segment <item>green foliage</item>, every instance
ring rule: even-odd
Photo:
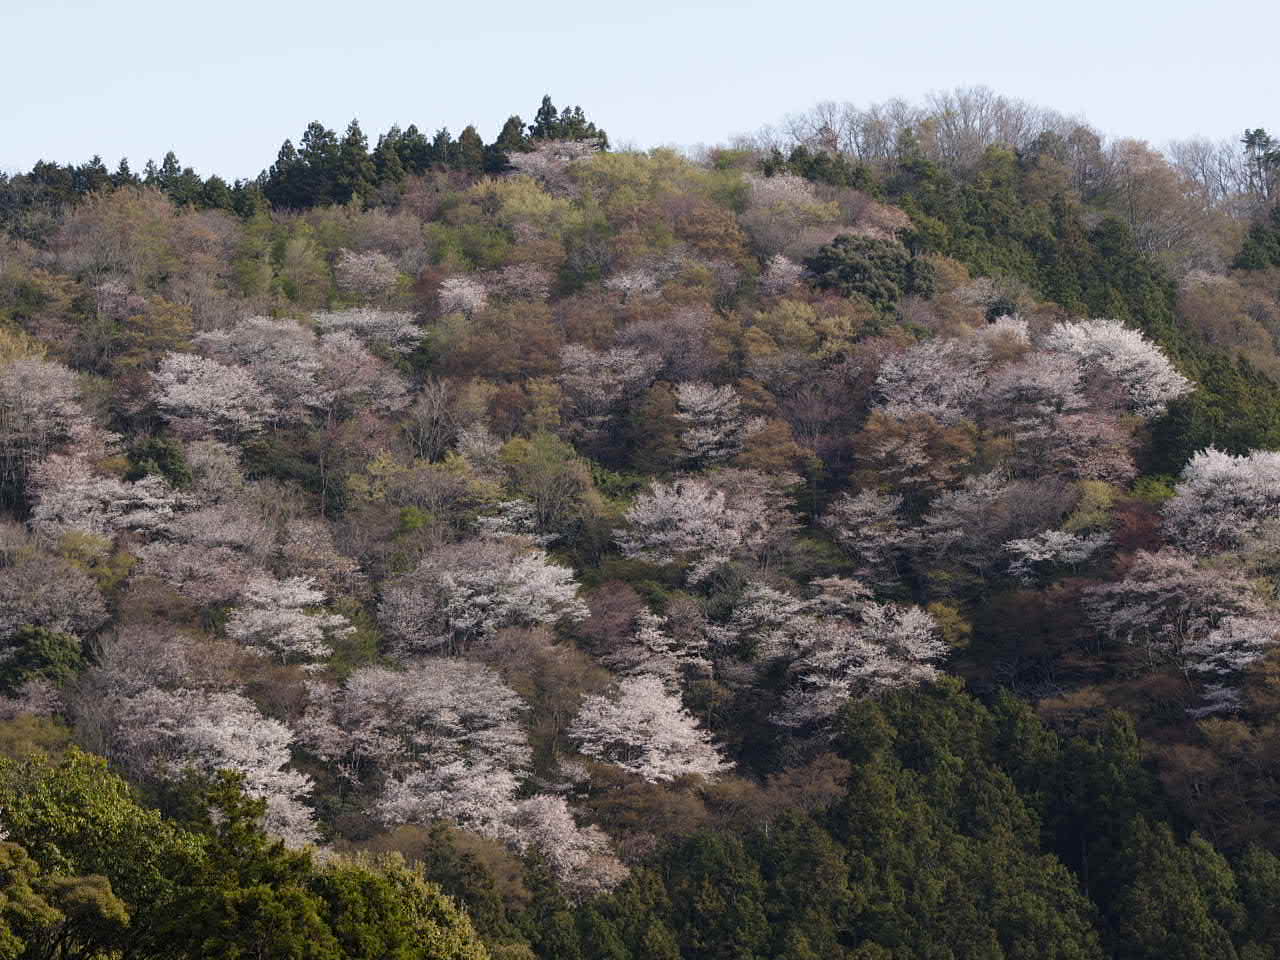
[[[43,758],[0,762],[0,796],[11,841],[0,846],[0,956],[46,955],[22,952],[35,943],[70,937],[86,957],[123,954],[147,958],[258,957],[386,960],[483,960],[487,955],[465,915],[417,870],[396,858],[333,860],[319,866],[308,852],[288,850],[262,833],[263,801],[247,798],[235,777],[223,775],[191,797],[192,823],[183,826],[141,806],[103,761],[73,750],[58,764]]]
[[[845,296],[860,296],[882,311],[891,311],[904,295],[928,296],[933,288],[933,277],[931,268],[927,261],[913,256],[903,247],[890,241],[869,237],[842,235],[813,255],[804,263],[813,274],[817,287],[836,291]]]
[[[43,932],[52,928],[63,919],[63,915],[42,895],[40,869],[21,846],[8,842],[0,842],[0,957],[4,960],[19,960]]]
[[[854,188],[874,195],[879,193],[880,186],[874,170],[868,165],[852,159],[845,154],[811,149],[802,145],[793,148],[785,157],[776,149],[760,164],[764,173],[769,176],[782,172],[791,173],[812,181],[838,187]]]
[[[0,665],[0,689],[11,695],[29,681],[37,679],[46,680],[56,685],[70,680],[84,665],[80,641],[73,636],[38,626],[27,625],[3,640],[4,658]]]
[[[535,116],[535,122],[529,126],[529,139],[534,140],[595,140],[603,150],[608,148],[608,140],[606,133],[586,118],[580,106],[566,107],[558,113],[549,95],[544,95]]]
[[[1272,208],[1267,219],[1257,221],[1250,226],[1243,243],[1242,247],[1233,264],[1237,269],[1252,270],[1260,270],[1280,266],[1280,206]]]
[[[24,760],[36,755],[60,757],[72,744],[72,731],[60,722],[46,717],[24,714],[0,723],[0,756],[12,760]]]
[[[1115,956],[1146,960],[1202,960],[1237,957],[1231,934],[1239,926],[1242,911],[1236,898],[1235,881],[1227,862],[1199,837],[1193,836],[1189,844],[1179,844],[1167,826],[1152,827],[1141,817],[1134,821],[1125,848],[1133,876],[1115,903]]]
[[[1149,475],[1138,478],[1135,482],[1131,492],[1134,497],[1151,504],[1157,505],[1173,497],[1175,493],[1175,478],[1167,475]]]
[[[128,453],[130,466],[125,476],[126,480],[136,481],[147,475],[161,476],[175,487],[181,488],[191,484],[192,475],[180,445],[173,438],[152,436],[131,445]]]
[[[329,640],[332,654],[328,662],[337,677],[341,677],[360,667],[377,661],[381,642],[381,633],[371,615],[354,597],[340,596],[330,604],[331,611],[345,617],[353,629]]]

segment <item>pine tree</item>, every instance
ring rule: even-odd
[[[376,174],[374,163],[368,152],[368,142],[357,121],[353,119],[348,126],[337,152],[337,167],[333,191],[333,201],[342,204],[365,198],[372,188]]]

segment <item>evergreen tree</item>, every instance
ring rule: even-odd
[[[372,188],[376,175],[375,164],[368,151],[368,142],[357,121],[352,119],[338,148],[337,165],[333,190],[333,201],[342,205],[356,199],[364,199]]]
[[[459,136],[458,140],[452,145],[451,156],[451,165],[468,173],[477,174],[482,172],[486,163],[485,145],[473,125],[468,125]]]

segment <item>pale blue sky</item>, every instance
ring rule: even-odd
[[[125,154],[136,168],[169,149],[202,173],[252,177],[273,160],[281,141],[315,118],[340,131],[354,115],[372,140],[393,122],[455,131],[473,121],[488,140],[511,112],[530,119],[544,91],[560,106],[579,102],[619,145],[717,143],[827,99],[864,103],[976,83],[1087,119],[1109,134],[1143,137],[1156,144],[1192,134],[1236,137],[1245,126],[1280,127],[1280,72],[1272,48],[1280,29],[1280,4],[1266,0],[1226,0],[1215,5],[1184,0],[1078,0],[1069,3],[845,2],[648,2],[438,3],[427,0],[229,0],[203,7],[170,0],[0,0],[0,170],[27,169],[38,158],[79,162],[98,152],[111,167]]]

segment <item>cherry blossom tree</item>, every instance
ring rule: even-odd
[[[7,637],[26,625],[42,627],[54,631],[82,636],[100,627],[108,618],[105,603],[96,583],[89,575],[61,558],[39,549],[32,542],[18,543],[0,555],[0,638]]]
[[[620,293],[624,304],[632,298],[643,299],[653,297],[658,294],[660,286],[659,278],[653,271],[641,268],[637,268],[617,273],[609,277],[604,284],[607,289]]]
[[[1163,414],[1169,402],[1190,392],[1193,386],[1190,381],[1176,370],[1163,352],[1140,332],[1127,327],[1118,320],[1093,319],[1056,324],[1042,342],[1045,348],[1074,356],[1080,363],[1086,377],[1100,376],[1116,384],[1124,396],[1128,409],[1139,416],[1149,419]]]
[[[366,348],[359,336],[403,335],[400,329],[374,329],[375,320],[347,314],[322,338],[297,323],[257,317],[244,320],[229,329],[203,335],[196,342],[215,359],[247,372],[268,397],[281,417],[301,424],[317,414],[330,423],[357,408],[385,411],[397,410],[406,403],[406,390],[400,377]],[[403,326],[403,319],[392,322]]]
[[[195,480],[190,489],[194,499],[206,503],[179,514],[160,528],[155,538],[133,549],[140,562],[138,572],[167,583],[185,597],[200,605],[237,602],[251,581],[266,576],[265,568],[271,563],[277,547],[277,531],[253,501],[254,485],[246,484],[235,463],[225,458],[225,447],[213,442],[196,450],[200,455],[208,454],[208,459],[194,461]]]
[[[797,654],[803,646],[800,636],[811,606],[803,599],[759,581],[749,581],[727,621],[708,630],[718,657],[763,662]]]
[[[1083,374],[1079,364],[1073,356],[1049,352],[1034,352],[1014,362],[1000,366],[991,372],[980,398],[986,417],[1010,424],[1016,433],[1029,432],[1035,436],[1051,427],[1056,418],[1063,414],[1081,411],[1088,406],[1082,384]]]
[[[861,581],[832,577],[815,580],[816,594],[807,600],[760,582],[749,583],[727,621],[709,631],[715,642],[717,677],[739,684],[746,680],[784,676],[787,682],[782,704],[772,718],[785,728],[823,730],[849,699],[877,695],[885,691],[929,681],[938,675],[938,664],[949,650],[932,615],[918,607],[873,602],[870,590]]]
[[[1165,529],[1173,541],[1193,553],[1202,554],[1238,548],[1266,522],[1276,517],[1280,507],[1280,452],[1258,450],[1239,457],[1211,448],[1194,455],[1183,469],[1174,497],[1164,505]]]
[[[937,663],[949,653],[934,617],[921,608],[862,601],[855,604],[856,613],[851,616],[813,616],[795,625],[799,635],[793,642],[804,651],[788,665],[793,684],[774,720],[785,726],[798,728],[826,725],[850,698],[874,696],[883,692],[930,681],[938,675]]]
[[[1008,462],[1011,470],[1020,475],[1053,475],[1127,482],[1136,472],[1130,450],[1133,445],[1131,432],[1121,430],[1113,418],[1088,408],[1080,363],[1068,353],[1034,352],[990,372],[980,404],[983,429],[1009,437],[1015,449]]]
[[[276,413],[271,400],[247,371],[191,354],[167,353],[153,376],[156,388],[155,401],[158,408],[181,430],[187,433],[212,431],[231,441],[259,431]]]
[[[770,258],[759,282],[760,292],[770,296],[782,296],[799,285],[804,275],[804,267],[778,252]]]
[[[250,489],[246,487],[240,499],[217,502],[182,513],[165,525],[164,532],[169,539],[212,548],[222,547],[231,548],[257,560],[265,562],[275,548],[276,532],[249,498]]]
[[[499,294],[507,299],[536,302],[544,302],[549,297],[554,280],[548,270],[536,264],[530,263],[516,263],[507,265],[489,276],[492,285]]]
[[[520,722],[526,705],[488,666],[460,659],[432,658],[416,661],[401,672],[374,666],[355,670],[339,688],[314,682],[304,729],[308,745],[321,758],[338,763],[350,778],[368,777],[376,772],[383,785],[372,811],[387,823],[422,822],[445,817],[493,836],[506,837],[506,823],[514,811],[518,782],[528,773],[532,753]]]
[[[1280,641],[1280,616],[1272,610],[1258,615],[1226,616],[1215,628],[1186,644],[1183,651],[1189,670],[1219,679],[1239,676],[1251,665],[1266,656]]]
[[[340,289],[366,297],[373,298],[385,296],[394,290],[400,276],[399,271],[391,258],[377,251],[357,252],[343,249],[339,251],[334,263],[335,278]]]
[[[1230,685],[1218,683],[1207,683],[1203,689],[1200,706],[1186,709],[1186,713],[1193,718],[1199,719],[1215,715],[1237,713],[1244,705],[1239,689]]]
[[[718,357],[712,341],[713,315],[704,308],[684,308],[667,315],[644,316],[627,324],[618,334],[615,344],[620,347],[636,349],[643,354],[658,356],[662,361],[659,377],[675,382],[706,379],[716,367]]]
[[[899,354],[889,356],[881,366],[876,382],[876,389],[883,412],[894,419],[903,419],[915,415],[924,414],[945,425],[954,424],[967,417],[985,391],[986,374],[991,362],[989,351],[980,339],[938,338],[916,344]]]
[[[967,478],[959,489],[943,492],[931,505],[916,533],[919,553],[932,562],[959,566],[978,576],[988,576],[1008,557],[1004,545],[1010,541],[1026,539],[1058,526],[1074,503],[1074,488],[1055,480],[1015,480],[1002,470]]]
[[[459,276],[445,279],[441,283],[438,294],[439,306],[442,314],[461,313],[469,317],[474,313],[484,309],[487,304],[488,292],[485,286],[479,281],[469,277]]]
[[[317,835],[312,813],[305,802],[313,787],[309,777],[289,767],[294,734],[284,723],[263,716],[253,702],[237,693],[178,688],[169,690],[152,687],[124,699],[118,706],[118,724],[111,753],[136,774],[159,779],[174,779],[193,769],[207,775],[227,769],[243,774],[246,792],[268,802],[264,828],[295,847],[314,841]]]
[[[54,454],[36,468],[31,481],[35,503],[31,518],[31,526],[41,534],[55,539],[63,533],[75,530],[110,538],[122,530],[154,532],[167,526],[189,501],[160,477],[150,474],[134,482],[96,473],[84,459],[78,456]]]
[[[314,588],[314,579],[310,577],[294,577],[282,581],[267,577],[256,577],[245,589],[242,603],[232,611],[226,626],[227,636],[263,655],[276,656],[282,663],[325,659],[331,653],[333,640],[354,630],[344,616],[317,612],[325,600],[324,592]]]
[[[558,534],[539,533],[538,514],[535,505],[528,500],[518,498],[500,501],[492,506],[491,513],[476,518],[475,525],[479,532],[487,538],[513,538],[545,547],[559,539]]]
[[[660,677],[649,675],[622,678],[613,696],[586,697],[569,730],[570,737],[577,742],[582,753],[617,765],[650,781],[666,781],[689,775],[699,775],[714,781],[728,767],[709,737],[681,705],[678,697],[669,693]]]
[[[539,140],[531,151],[511,152],[508,156],[508,161],[516,174],[521,174],[538,180],[553,194],[566,195],[574,192],[571,168],[576,164],[589,158],[599,152],[599,143],[594,140]]]
[[[264,317],[249,317],[229,328],[201,335],[195,342],[201,351],[214,360],[249,375],[265,395],[269,396],[279,416],[293,422],[304,421],[308,409],[322,404],[316,382],[322,366],[314,333],[292,320],[275,320]]]
[[[33,356],[19,356],[0,365],[0,482],[18,492],[31,468],[44,459],[56,447],[71,440],[88,429],[88,422],[79,404],[79,388],[76,374],[65,366]]]
[[[1063,530],[1052,530],[1042,532],[1032,537],[1009,540],[1003,547],[1012,558],[1009,568],[1010,574],[1027,583],[1035,582],[1055,567],[1073,567],[1088,560],[1110,542],[1110,535],[1102,533],[1083,536]]]
[[[320,366],[315,376],[316,386],[310,403],[328,422],[346,418],[360,410],[373,410],[383,414],[401,409],[408,403],[407,390],[401,377],[385,363],[368,352],[360,341],[349,332],[339,331],[322,338],[316,351]]]
[[[1265,609],[1255,587],[1238,568],[1204,563],[1181,551],[1167,547],[1155,553],[1139,551],[1123,579],[1091,587],[1084,594],[1084,606],[1090,621],[1102,634],[1114,640],[1144,645],[1151,659],[1164,658],[1185,665],[1187,655],[1230,618],[1263,616]]]
[[[644,609],[636,619],[634,627],[629,638],[615,647],[604,659],[605,666],[626,676],[645,675],[658,677],[672,691],[678,694],[683,680],[691,674],[697,676],[705,675],[712,669],[707,657],[708,645],[706,635],[700,635],[692,642],[679,640],[666,630],[667,619]]]
[[[492,476],[501,475],[502,467],[500,458],[503,445],[502,441],[494,435],[485,423],[475,423],[458,431],[456,443],[457,452],[468,464],[481,474]]]
[[[769,177],[750,174],[745,178],[748,186],[748,208],[738,219],[751,237],[756,248],[766,256],[786,251],[798,256],[809,253],[819,245],[831,239],[831,231],[815,237],[808,245],[803,241],[807,232],[823,225],[834,224],[838,214],[834,204],[824,204],[817,199],[813,184],[801,177],[789,174],[779,174]]]
[[[228,547],[211,547],[192,542],[154,541],[140,546],[135,551],[140,562],[136,572],[166,583],[185,598],[201,606],[231,603],[236,601],[252,578],[263,574],[263,570],[251,557]]]
[[[543,858],[566,891],[580,901],[612,891],[630,873],[613,853],[607,836],[596,826],[579,827],[564,798],[542,794],[520,801],[510,820],[515,846],[523,852],[535,852]]]
[[[655,480],[646,493],[640,495],[625,515],[629,527],[615,538],[626,556],[660,564],[677,563],[686,566],[686,577],[692,584],[704,580],[712,571],[743,553],[751,553],[762,563],[766,563],[771,547],[788,534],[795,520],[788,516],[784,491],[789,477],[766,477],[753,471],[721,471],[712,478],[685,477],[668,484]]]
[[[1197,718],[1238,711],[1243,705],[1240,693],[1240,681],[1245,671],[1275,649],[1280,639],[1280,617],[1272,610],[1261,615],[1247,616],[1228,616],[1215,628],[1186,644],[1183,650],[1185,669],[1207,681],[1201,692],[1200,704],[1187,710],[1188,714]]]
[[[344,332],[352,334],[369,346],[395,354],[407,354],[412,352],[422,340],[425,334],[422,328],[415,324],[413,314],[406,312],[394,311],[365,306],[331,312],[320,312],[312,315],[312,320],[321,334]]]
[[[428,553],[413,572],[399,577],[384,588],[378,617],[394,641],[395,649],[404,656],[442,650],[451,653],[490,638],[503,627],[526,627],[586,618],[587,608],[577,595],[577,583],[571,570],[548,561],[545,551],[505,539],[489,539],[442,546]]]
[[[837,542],[848,551],[859,565],[857,577],[876,584],[890,584],[898,579],[899,558],[911,543],[913,537],[902,514],[903,496],[896,494],[883,494],[873,490],[864,490],[853,496],[844,493],[820,520],[832,533]]]
[[[570,416],[581,425],[588,437],[598,437],[605,431],[611,419],[636,400],[651,383],[662,362],[659,356],[620,346],[600,352],[577,344],[568,344],[561,351],[561,373],[557,379],[570,406]]]
[[[677,417],[684,425],[680,438],[687,460],[695,464],[704,465],[722,461],[740,452],[751,432],[759,427],[758,423],[748,421],[742,412],[740,400],[731,386],[715,386],[705,382],[685,382],[676,386]]]

